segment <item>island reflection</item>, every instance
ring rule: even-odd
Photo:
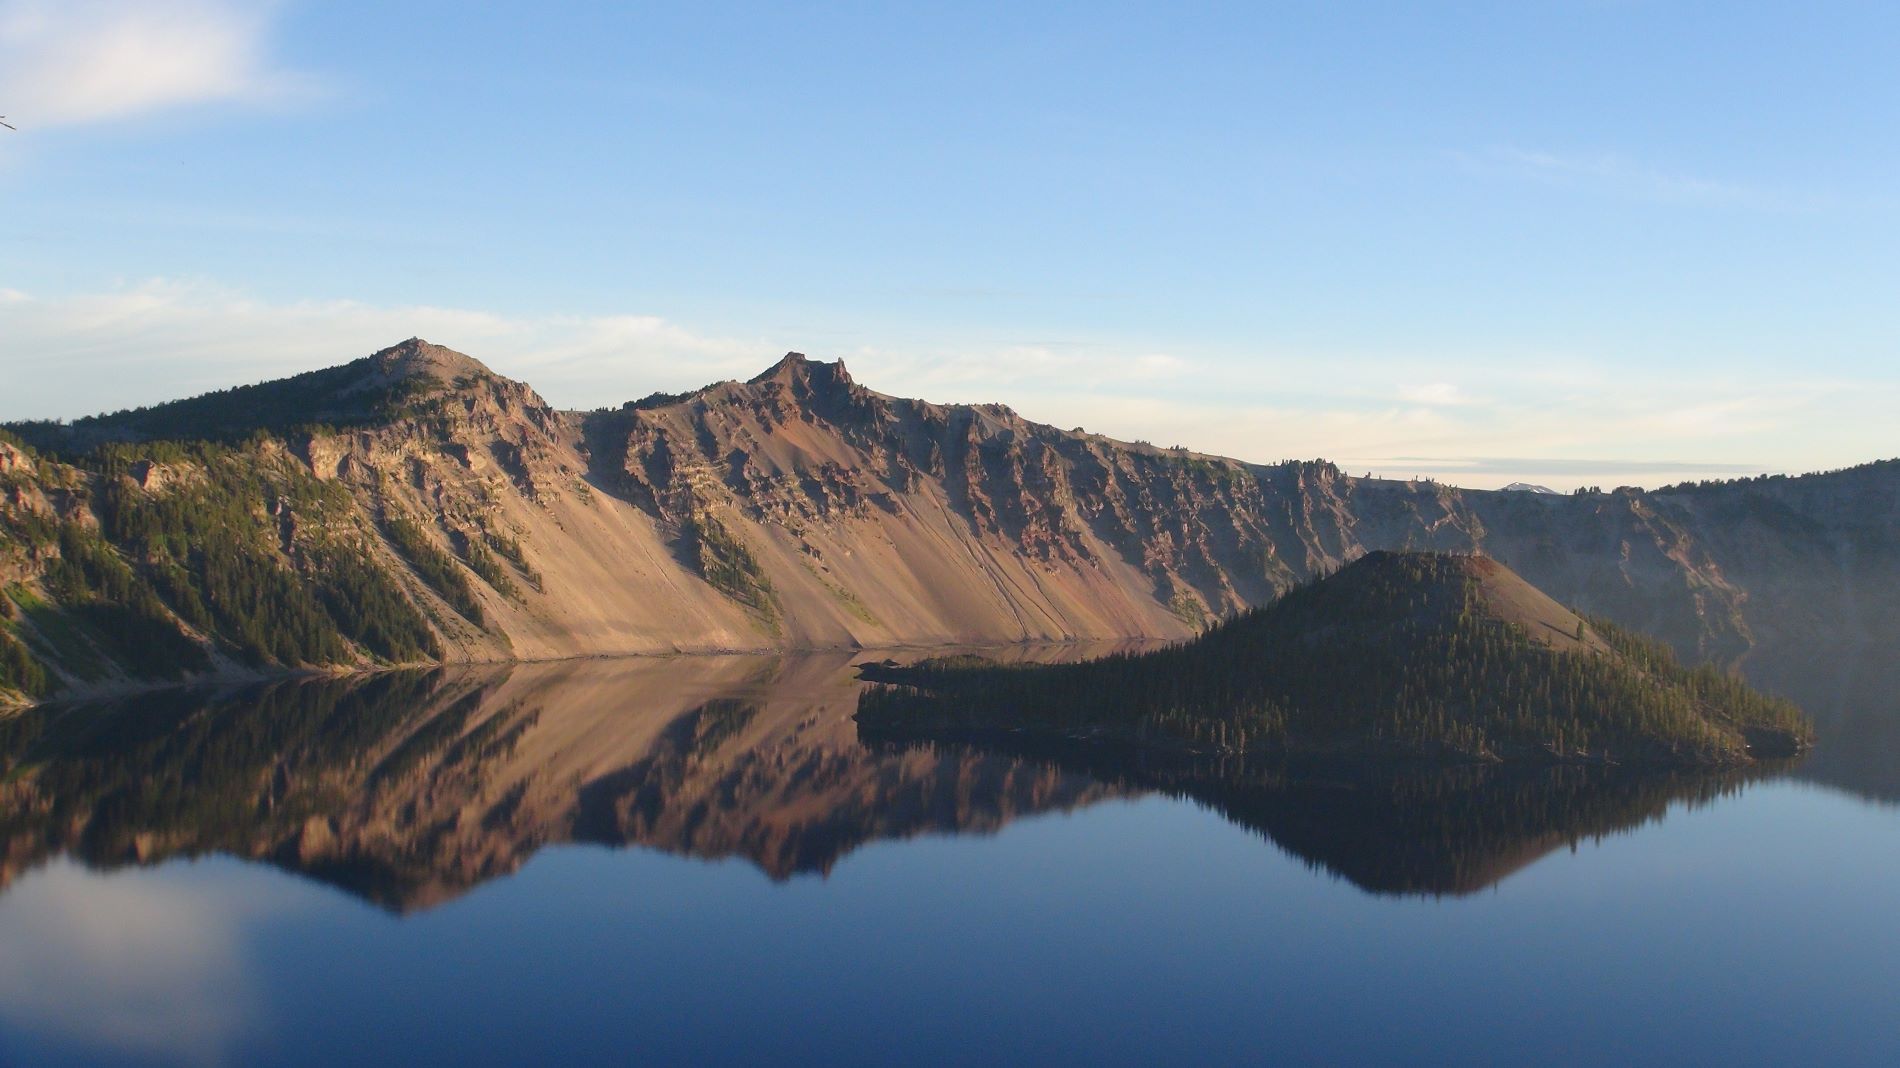
[[[1018,754],[1131,793],[1159,793],[1193,800],[1305,862],[1376,895],[1458,896],[1486,890],[1550,853],[1660,822],[1674,805],[1701,806],[1735,794],[1750,783],[1782,774],[1795,762],[1722,769],[1520,764],[1359,766],[1237,757],[1195,757],[1100,745],[1056,743],[994,735],[941,743],[898,738],[871,741],[893,752],[922,749],[938,753]]]
[[[1488,887],[1553,850],[1660,818],[1673,802],[1707,802],[1747,782],[1741,774],[1558,768],[1343,776],[1244,766],[1162,766],[1100,752],[1020,751],[1005,737],[978,744],[928,745],[860,739],[852,719],[858,687],[850,654],[774,657],[696,657],[510,665],[281,682],[218,697],[168,691],[113,705],[43,709],[0,720],[0,886],[63,853],[100,869],[217,852],[262,861],[330,883],[394,911],[427,908],[515,870],[544,845],[568,842],[633,845],[702,858],[744,858],[775,879],[826,871],[863,843],[928,834],[993,832],[1019,817],[1156,792],[1191,797],[1299,857],[1374,893],[1462,894]],[[1071,646],[1015,653],[1044,660],[1101,651]]]

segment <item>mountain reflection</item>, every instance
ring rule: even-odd
[[[170,691],[112,705],[43,709],[0,720],[0,887],[59,854],[102,868],[217,852],[263,861],[322,880],[397,911],[431,906],[516,869],[545,844],[568,842],[634,845],[702,858],[745,858],[775,879],[829,871],[844,854],[869,841],[942,833],[993,832],[1018,817],[1156,791],[1193,798],[1310,863],[1376,893],[1458,894],[1484,888],[1557,848],[1659,819],[1673,801],[1709,801],[1743,782],[1734,775],[1561,768],[1344,776],[1235,765],[1169,766],[1097,752],[1024,751],[999,738],[977,746],[861,741],[852,718],[858,686],[847,654],[780,657],[692,657],[445,669],[270,684],[217,697]],[[1101,650],[1068,647],[1017,652],[1045,660]]]
[[[1799,662],[1762,665],[1754,671],[1766,686],[1796,700],[1814,718],[1819,741],[1813,753],[1798,767],[1797,777],[1872,801],[1900,805],[1900,647],[1879,646],[1808,658]]]
[[[1526,765],[1367,767],[1160,755],[1091,744],[1064,744],[990,735],[943,743],[894,738],[870,740],[888,751],[1011,754],[1077,773],[1129,793],[1161,793],[1193,800],[1307,863],[1374,894],[1452,896],[1485,890],[1558,849],[1632,830],[1663,818],[1674,804],[1701,805],[1735,793],[1750,782],[1783,773],[1784,768],[1702,769]]]
[[[102,868],[217,852],[268,861],[402,911],[435,904],[515,869],[544,844],[575,841],[644,846],[705,858],[744,857],[776,879],[829,870],[840,857],[866,841],[931,833],[994,831],[1018,816],[1084,805],[1118,792],[1079,774],[996,754],[873,753],[858,744],[851,719],[857,686],[847,654],[794,657],[687,657],[398,672],[353,679],[280,682],[213,699],[184,692],[157,693],[115,705],[39,710],[0,720],[0,886],[61,852]]]

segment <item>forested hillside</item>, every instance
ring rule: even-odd
[[[1024,731],[1165,749],[1222,752],[1412,756],[1456,761],[1537,760],[1690,764],[1740,763],[1754,755],[1791,756],[1811,741],[1811,727],[1792,703],[1760,695],[1711,666],[1684,668],[1667,648],[1602,621],[1592,624],[1555,604],[1496,562],[1473,556],[1378,551],[1184,643],[1163,650],[1067,665],[1005,667],[974,656],[865,670],[877,685],[860,698],[859,722],[875,735],[957,736],[974,731]]]

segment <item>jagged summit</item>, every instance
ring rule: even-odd
[[[816,390],[849,388],[855,384],[842,359],[833,361],[814,360],[802,353],[794,351],[787,353],[770,367],[747,381],[746,385],[759,385],[775,382],[796,388],[806,387]]]
[[[747,380],[747,384],[756,384],[771,380],[786,381],[806,376],[813,361],[803,353],[790,351],[765,370]]]

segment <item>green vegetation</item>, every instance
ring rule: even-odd
[[[822,583],[827,591],[846,611],[863,622],[873,625],[879,625],[879,620],[864,602],[853,592],[844,586],[821,579]]]
[[[772,585],[767,575],[741,539],[729,531],[710,513],[700,512],[682,523],[683,546],[687,555],[702,576],[717,589],[770,619],[776,616]]]
[[[1800,474],[1769,473],[1725,479],[1707,479],[1682,482],[1661,487],[1653,491],[1654,495],[1675,494],[1690,494],[1741,487],[1760,487],[1780,485],[1802,480],[1826,479],[1846,475],[1863,475],[1890,472],[1900,467],[1899,457],[1840,468],[1808,472]]]
[[[171,615],[150,584],[141,580],[102,537],[70,522],[59,528],[59,557],[47,566],[42,579],[48,593],[59,602],[62,619],[54,620],[52,607],[35,603],[25,612],[38,631],[53,641],[62,660],[83,665],[82,673],[96,678],[104,669],[93,661],[92,651],[140,676],[170,679],[208,666],[203,649],[180,632]]]
[[[103,535],[140,568],[178,616],[250,664],[331,664],[351,660],[350,641],[384,661],[411,661],[439,653],[432,632],[387,573],[373,563],[352,520],[352,503],[346,488],[317,480],[291,463],[265,461],[253,450],[233,450],[214,445],[107,446],[96,458],[103,478],[97,503]],[[181,473],[164,492],[149,492],[128,476],[152,462],[177,464]]]
[[[383,527],[399,554],[411,565],[426,584],[457,612],[479,627],[486,622],[479,602],[455,558],[437,547],[418,524],[404,516],[397,515],[384,518]]]
[[[879,621],[866,604],[851,590],[827,578],[809,561],[800,561],[803,567],[843,609],[860,620],[872,625],[878,625]]]
[[[1169,601],[1169,612],[1191,626],[1198,627],[1207,621],[1208,613],[1202,599],[1191,590],[1176,588]]]
[[[531,586],[538,590],[542,589],[542,577],[538,571],[528,564],[522,547],[516,539],[484,528],[482,535],[489,548],[515,567]]]
[[[464,560],[472,571],[498,593],[510,597],[516,596],[518,592],[511,577],[496,554],[489,549],[485,542],[464,538]]]
[[[29,678],[18,653],[6,652],[8,687],[32,680],[41,696],[52,688],[51,665],[81,680],[103,678],[117,670],[136,678],[174,679],[209,667],[211,648],[253,665],[322,665],[355,662],[363,654],[388,662],[411,662],[440,655],[434,633],[391,575],[376,563],[346,487],[317,480],[295,462],[261,444],[236,449],[208,442],[100,445],[76,469],[53,464],[71,494],[87,493],[96,528],[31,508],[0,509],[0,532],[41,560],[37,596],[22,585],[8,592],[23,617],[14,636],[40,671]]]
[[[0,624],[0,692],[10,691],[34,698],[45,696],[50,691],[50,680],[45,671],[24,644],[15,638],[8,627]]]
[[[1796,749],[1810,737],[1807,721],[1792,704],[1758,694],[1710,668],[1686,670],[1662,646],[1624,631],[1603,627],[1611,652],[1557,651],[1494,612],[1479,570],[1466,558],[1420,553],[1374,553],[1338,574],[1295,589],[1280,599],[1170,649],[1070,665],[1011,666],[930,660],[911,669],[867,669],[866,677],[889,684],[863,694],[858,719],[880,730],[913,729],[922,734],[1017,727],[1156,745],[1226,751],[1380,753],[1458,760],[1535,759],[1724,763],[1745,760],[1745,746]]]
[[[30,421],[7,424],[5,430],[41,451],[73,459],[104,443],[140,441],[205,441],[239,444],[262,432],[280,437],[330,427],[352,426],[423,413],[418,400],[437,386],[432,380],[413,378],[379,383],[369,359],[269,382],[215,391],[194,398],[78,419],[69,423]]]

